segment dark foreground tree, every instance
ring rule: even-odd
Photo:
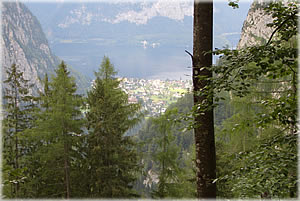
[[[192,61],[193,66],[194,107],[195,111],[194,115],[195,121],[195,125],[194,130],[195,134],[196,156],[197,178],[197,198],[216,198],[216,186],[213,182],[216,176],[216,165],[215,146],[214,133],[213,102],[213,93],[201,93],[209,88],[210,82],[206,79],[212,77],[212,72],[208,69],[212,64],[212,54],[208,52],[212,52],[213,16],[213,1],[207,1],[203,3],[197,0],[195,0],[194,5],[193,51]],[[205,109],[203,109],[203,105],[205,105]]]
[[[140,107],[138,104],[129,104],[127,94],[119,88],[119,80],[115,78],[116,72],[108,57],[104,57],[99,72],[95,72],[96,78],[93,87],[88,93],[87,101],[88,107],[87,117],[89,130],[87,138],[87,149],[86,166],[87,196],[94,198],[126,198],[136,196],[132,188],[136,178],[136,174],[139,167],[138,164],[135,144],[130,136],[124,136],[126,131],[138,122],[138,118],[137,113]]]

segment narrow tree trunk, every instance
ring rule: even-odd
[[[19,167],[19,154],[18,149],[19,151],[18,142],[19,144],[18,139],[18,126],[19,128],[18,121],[19,121],[18,116],[18,111],[19,110],[15,109],[15,168],[18,169]],[[14,104],[15,108],[18,108],[18,94],[17,87],[15,84],[15,90],[14,94],[15,92]],[[15,197],[18,197],[19,187],[19,183],[17,182],[15,186]],[[16,79],[15,82],[17,82]]]
[[[162,169],[163,181],[161,181],[162,188],[161,189],[160,198],[164,198],[166,197],[165,193],[166,183],[165,184],[166,180],[166,174],[165,161],[165,157],[163,157],[162,165]],[[166,153],[166,142],[167,144],[166,140],[167,141],[166,137],[167,139],[166,134],[166,129],[164,129],[163,134],[164,135],[163,138],[163,153]]]
[[[15,164],[15,168],[18,169],[19,167],[19,165],[18,160],[19,162],[18,156],[19,152],[18,154],[18,138],[19,137],[15,136],[15,147],[16,151],[14,152],[16,152],[15,161],[16,159]],[[18,197],[19,187],[19,180],[16,184],[15,189],[15,197]],[[19,179],[18,177],[17,179]],[[17,135],[17,132],[16,133]]]
[[[209,104],[213,103],[212,95],[210,98],[196,93],[209,84],[209,82],[198,77],[201,76],[212,77],[212,73],[206,69],[200,71],[201,67],[210,67],[212,64],[212,54],[207,52],[212,50],[212,42],[213,34],[212,30],[213,20],[213,5],[212,1],[208,2],[200,3],[200,1],[195,0],[194,5],[194,20],[193,43],[193,74],[194,96],[194,105],[200,104],[203,100],[207,100]],[[216,178],[216,159],[215,152],[214,127],[213,108],[208,111],[205,111],[204,114],[196,115],[195,120],[198,126],[194,128],[195,134],[196,151],[197,183],[197,198],[216,198],[216,184],[211,182]]]
[[[63,136],[64,152],[64,172],[65,194],[65,198],[68,199],[70,198],[70,177],[69,160],[69,149],[68,145],[69,145],[67,133],[68,132],[66,128],[65,120],[65,116],[62,122],[63,131],[62,136]],[[66,111],[66,107],[65,109],[66,103],[66,98],[67,97],[63,96],[63,107],[62,111]],[[63,76],[64,81],[63,84],[65,87],[66,85],[66,83],[65,76]]]
[[[65,193],[65,198],[68,199],[70,198],[70,188],[69,173],[69,168],[68,153],[68,149],[67,144],[68,143],[64,142],[64,162],[65,178],[65,189],[66,195]]]
[[[297,86],[297,75],[295,71],[293,71],[292,78],[292,84],[293,98],[293,102],[296,103],[298,102],[296,102]],[[290,131],[292,135],[297,133],[297,125],[293,122],[291,126],[291,130],[290,128],[291,131]],[[295,118],[297,116],[297,109],[296,112],[295,110],[296,114],[294,114]]]

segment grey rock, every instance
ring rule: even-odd
[[[254,1],[251,6],[248,13],[247,17],[243,25],[241,36],[239,42],[236,49],[240,49],[244,47],[248,47],[254,45],[261,45],[267,42],[273,31],[273,28],[269,27],[266,25],[272,22],[272,16],[267,14],[263,9],[266,4],[264,1]]]
[[[25,79],[30,80],[30,83],[34,85],[34,87],[31,91],[36,94],[37,92],[42,90],[42,84],[40,80],[48,73],[48,75],[54,74],[55,69],[60,62],[60,59],[52,53],[46,37],[38,20],[29,10],[24,4],[17,1],[13,2],[2,2],[2,32],[1,36],[2,54],[2,75],[1,77],[3,81],[8,77],[6,71],[14,62],[23,73]],[[80,89],[79,93],[84,93],[88,86],[90,85],[88,79],[87,79],[73,69],[69,68],[77,83],[79,89]]]
[[[49,47],[48,42],[37,19],[31,13],[22,3],[16,2],[4,2],[2,5],[2,32],[1,36],[2,54],[2,79],[5,80],[7,76],[6,71],[14,62],[23,73],[24,77],[29,80],[34,86],[33,91],[42,90],[42,85],[39,79],[43,77],[45,73],[54,74],[54,68],[59,64],[59,59],[54,55],[52,53]]]

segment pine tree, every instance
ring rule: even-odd
[[[13,64],[7,71],[8,78],[4,82],[6,87],[4,91],[4,109],[3,132],[3,156],[4,190],[5,196],[13,198],[21,196],[21,183],[24,183],[26,178],[24,173],[26,169],[22,161],[22,157],[27,154],[26,143],[26,139],[24,139],[24,131],[32,126],[33,118],[33,113],[35,106],[36,98],[31,95],[29,89],[33,86],[29,84],[29,80],[24,79],[23,72],[18,69],[17,64]]]
[[[170,197],[176,197],[178,196],[176,192],[179,188],[180,184],[179,183],[179,176],[180,172],[178,160],[179,156],[179,148],[176,144],[175,137],[171,131],[171,127],[174,126],[174,116],[177,112],[177,107],[172,110],[167,110],[166,113],[157,118],[153,121],[157,128],[158,133],[154,141],[157,146],[155,151],[153,155],[154,160],[158,166],[156,171],[157,171],[159,180],[157,188],[152,194],[153,197],[163,198]]]
[[[56,70],[56,75],[52,77],[51,82],[47,81],[49,77],[45,76],[44,85],[44,91],[41,95],[41,111],[38,115],[39,117],[35,123],[36,124],[29,134],[36,143],[39,144],[37,149],[32,156],[33,161],[38,158],[41,160],[35,165],[41,170],[35,174],[36,181],[39,185],[35,194],[36,197],[58,198],[71,198],[71,163],[75,160],[77,142],[82,131],[83,121],[80,109],[82,105],[82,97],[76,94],[77,88],[74,79],[68,74],[70,74],[64,62],[61,63]]]
[[[82,123],[80,107],[82,103],[82,100],[80,96],[76,94],[77,88],[74,79],[70,77],[70,73],[67,69],[67,67],[63,61],[58,67],[56,71],[56,77],[53,77],[52,81],[50,84],[51,88],[51,92],[49,104],[50,115],[49,116],[49,124],[51,127],[52,135],[56,136],[57,144],[59,144],[61,149],[59,150],[62,152],[57,152],[61,157],[63,164],[59,164],[61,168],[63,165],[64,174],[64,188],[65,198],[70,198],[70,182],[70,167],[72,146],[75,140],[77,134],[81,134]]]
[[[130,136],[124,136],[126,131],[138,122],[138,111],[140,107],[138,104],[129,104],[127,94],[119,88],[119,80],[114,77],[116,73],[113,66],[110,62],[109,58],[104,57],[99,72],[95,72],[96,78],[93,87],[88,93],[87,102],[89,109],[87,116],[89,131],[87,138],[87,169],[88,171],[86,181],[87,179],[89,189],[88,196],[93,197],[120,198],[136,196],[132,189],[133,184],[136,178],[135,174],[138,169],[137,156],[135,144]]]
[[[50,143],[50,136],[47,131],[48,129],[48,124],[47,122],[49,114],[49,108],[50,92],[48,75],[46,73],[44,79],[40,81],[44,84],[43,91],[39,91],[38,103],[38,107],[32,115],[35,117],[33,123],[32,128],[28,129],[24,132],[24,135],[28,141],[26,145],[28,152],[24,159],[25,166],[27,167],[26,174],[27,179],[24,188],[26,193],[22,196],[25,198],[36,198],[43,197],[43,188],[45,183],[43,179],[45,174],[43,173],[47,171],[47,165],[45,164],[45,160],[40,160],[47,155],[48,148],[47,147]]]

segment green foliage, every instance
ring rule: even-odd
[[[26,159],[26,164],[28,167],[28,176],[30,179],[27,184],[27,193],[26,197],[55,198],[61,198],[70,196],[71,192],[70,187],[70,173],[73,169],[72,162],[73,158],[77,155],[75,147],[78,145],[78,137],[82,132],[83,121],[80,110],[82,103],[82,98],[76,94],[76,85],[74,79],[70,76],[64,61],[56,68],[56,76],[53,76],[51,82],[47,81],[49,77],[45,76],[44,85],[44,91],[41,95],[40,111],[35,114],[37,118],[34,127],[26,132],[26,137],[30,143],[26,146],[31,147]]]
[[[139,144],[140,144],[139,151],[144,164],[145,164],[143,172],[138,181],[138,190],[144,193],[144,197],[165,198],[194,198],[196,189],[194,175],[195,177],[195,168],[194,164],[195,156],[194,140],[193,131],[185,129],[188,123],[182,120],[181,116],[189,112],[193,103],[192,94],[189,93],[167,108],[166,112],[157,117],[149,118],[144,124],[137,136]]]
[[[158,127],[158,134],[155,139],[155,144],[158,144],[157,148],[154,153],[153,158],[155,162],[156,162],[158,166],[157,171],[158,175],[158,183],[157,190],[154,191],[152,195],[154,197],[163,198],[171,196],[174,192],[176,188],[177,180],[177,176],[179,172],[179,168],[177,162],[179,154],[179,148],[175,145],[174,137],[171,132],[171,128],[174,123],[174,114],[176,114],[177,110],[169,110],[164,114],[154,120],[154,124]]]
[[[3,151],[3,194],[5,198],[130,198],[139,196],[133,187],[144,192],[141,196],[159,198],[194,198],[196,194],[194,137],[191,129],[198,126],[193,120],[211,107],[215,108],[215,115],[217,158],[217,177],[218,196],[228,198],[293,198],[297,196],[297,87],[298,59],[296,34],[297,28],[298,3],[292,1],[288,3],[272,2],[262,6],[274,19],[270,26],[275,30],[264,45],[250,47],[239,50],[217,50],[213,53],[222,55],[219,65],[211,67],[214,78],[205,78],[211,84],[195,94],[215,99],[212,107],[206,99],[193,108],[193,94],[187,94],[169,107],[165,114],[146,121],[137,136],[126,137],[125,133],[137,123],[142,115],[139,113],[140,105],[128,103],[128,96],[119,87],[119,81],[113,66],[108,58],[104,57],[92,88],[88,93],[85,105],[81,96],[77,95],[75,80],[71,77],[66,65],[62,62],[56,70],[56,74],[49,82],[47,74],[44,79],[44,90],[38,99],[30,95],[32,87],[14,64],[7,72],[8,77],[4,82],[8,87],[4,90]],[[230,5],[237,8],[237,1],[231,1]],[[87,111],[83,116],[81,109]],[[83,132],[84,124],[88,128]],[[34,106],[39,102],[39,108]]]
[[[297,155],[295,154],[297,151],[297,135],[283,135],[279,131],[271,138],[267,138],[261,141],[255,148],[250,151],[236,153],[232,155],[227,155],[227,162],[232,161],[229,163],[235,167],[231,169],[233,173],[228,173],[224,176],[219,178],[220,182],[225,182],[225,185],[230,186],[230,191],[226,193],[235,198],[258,198],[262,197],[283,198],[292,198],[297,196]]]
[[[34,120],[33,113],[35,109],[37,99],[29,94],[29,86],[30,88],[29,80],[24,79],[23,74],[14,63],[7,71],[8,78],[3,82],[7,85],[4,91],[4,107],[3,132],[3,169],[4,195],[9,198],[14,198],[22,196],[23,184],[26,179],[26,170],[23,159],[26,155],[27,150],[26,146],[26,142],[23,138],[25,130],[31,127]]]
[[[219,132],[216,132],[216,139],[222,141],[228,147],[228,151],[232,153],[239,151],[244,151],[248,150],[255,141],[257,134],[256,126],[254,118],[255,114],[254,106],[246,99],[242,98],[236,98],[230,102],[233,105],[238,105],[233,108],[235,108],[234,112],[235,114],[223,121],[221,126],[216,128],[220,128]],[[239,109],[236,108],[239,106]]]
[[[127,94],[119,88],[119,81],[114,77],[116,73],[113,66],[108,58],[104,56],[99,72],[95,72],[96,78],[92,88],[88,93],[87,102],[88,111],[86,115],[88,122],[89,133],[86,137],[87,146],[86,151],[85,165],[87,173],[84,179],[88,181],[86,193],[88,197],[102,197],[109,198],[132,197],[137,196],[132,187],[136,178],[136,174],[139,169],[139,165],[137,159],[136,146],[131,137],[124,135],[127,130],[135,125],[139,120],[139,113],[140,105],[136,104],[129,104]]]
[[[228,0],[228,5],[232,7],[234,9],[240,8],[239,7],[238,2],[240,1],[238,0]]]
[[[28,95],[30,87],[14,64],[6,82],[8,86],[4,97],[6,118],[4,119],[3,130],[6,135],[3,138],[4,142],[3,179],[5,197],[42,198],[56,198],[83,197],[88,198],[111,197],[136,197],[137,193],[132,190],[140,165],[137,160],[136,145],[131,137],[124,136],[125,132],[139,121],[140,117],[138,104],[129,104],[127,95],[119,87],[119,81],[114,77],[115,73],[113,68],[108,59],[104,58],[101,70],[97,75],[94,87],[89,93],[87,100],[88,107],[86,116],[81,113],[83,102],[82,97],[76,94],[76,87],[75,80],[71,77],[66,65],[63,61],[56,70],[56,74],[49,82],[47,74],[43,80],[44,86],[44,91],[40,93],[39,100]],[[87,118],[88,134],[83,135],[84,121],[83,116]],[[39,108],[33,108],[34,99],[39,101]]]
[[[272,14],[273,22],[269,25],[275,29],[268,41],[264,45],[248,47],[240,50],[217,50],[213,53],[223,55],[220,64],[212,69],[215,77],[209,80],[212,85],[206,90],[202,92],[210,95],[214,94],[216,104],[219,98],[219,93],[229,92],[232,102],[241,101],[240,105],[234,105],[235,113],[232,117],[222,122],[221,126],[217,130],[217,157],[218,175],[217,184],[219,197],[250,198],[293,198],[297,196],[297,113],[297,84],[298,60],[296,36],[297,32],[297,24],[298,2],[290,2],[286,4],[279,2],[271,2],[264,6],[265,11]]]

